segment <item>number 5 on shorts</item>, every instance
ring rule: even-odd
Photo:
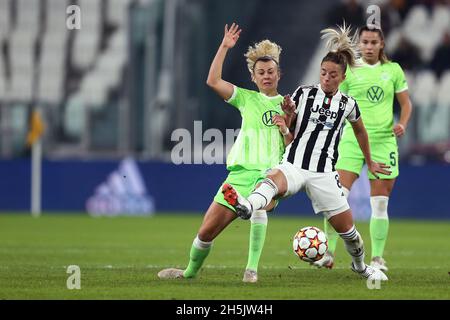
[[[392,166],[396,166],[396,159],[395,154],[396,156],[395,152],[391,152],[390,155],[390,160],[391,158],[390,165]]]

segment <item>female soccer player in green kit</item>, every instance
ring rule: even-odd
[[[389,224],[387,207],[390,195],[399,172],[397,138],[405,134],[412,109],[404,73],[399,64],[389,61],[384,52],[384,37],[382,29],[366,26],[359,30],[359,45],[362,56],[358,67],[346,70],[346,80],[340,85],[340,90],[355,98],[358,103],[365,126],[369,135],[370,147],[374,161],[389,164],[392,171],[391,175],[380,175],[378,179],[368,172],[371,190],[370,198],[371,208],[370,232],[372,251],[371,266],[378,268],[383,271],[388,271],[383,255],[388,233]],[[358,178],[364,163],[364,158],[350,126],[346,126],[338,149],[339,155],[336,166],[344,192],[347,198],[353,184]],[[338,236],[325,219],[325,229],[329,243],[328,254],[314,264],[320,267],[332,268],[334,261],[334,254]],[[394,124],[393,109],[393,101],[395,95],[401,108],[400,118],[398,122]]]
[[[276,44],[267,40],[262,41],[249,48],[246,56],[249,70],[253,81],[258,88],[259,92],[238,87],[222,79],[222,68],[228,50],[234,47],[241,32],[238,25],[233,23],[230,28],[226,25],[224,37],[210,68],[207,83],[220,97],[238,109],[242,117],[242,124],[240,132],[227,158],[227,167],[229,174],[224,183],[232,183],[240,193],[246,196],[250,194],[258,183],[264,180],[267,169],[279,163],[285,148],[284,142],[289,134],[288,128],[275,115],[282,115],[281,104],[283,97],[279,95],[277,89],[280,76],[279,59],[281,48]],[[203,222],[191,247],[189,264],[185,270],[171,268],[160,271],[157,276],[164,279],[177,278],[192,278],[196,276],[211,248],[212,243],[222,230],[230,224],[237,216],[234,208],[225,201],[220,187],[205,215]],[[243,282],[256,282],[258,265],[265,239],[267,224],[267,214],[265,210],[259,210],[251,220],[250,238],[248,264],[244,273]],[[275,203],[273,201],[269,211],[273,209]]]

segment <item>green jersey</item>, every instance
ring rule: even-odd
[[[235,142],[231,149],[227,158],[227,169],[232,170],[240,167],[250,170],[266,170],[280,163],[285,148],[283,139],[279,131],[277,126],[272,123],[272,116],[278,114],[282,114],[281,103],[284,98],[280,95],[272,97],[267,96],[262,93],[237,87],[235,85],[233,95],[227,102],[234,106],[240,111],[242,118],[241,129]]]
[[[383,138],[392,136],[393,122],[393,101],[395,94],[407,90],[408,88],[404,73],[399,64],[393,62],[389,62],[382,64],[379,62],[374,65],[369,65],[359,60],[360,66],[353,68],[347,68],[345,81],[340,86],[341,91],[353,97],[357,102],[360,109],[362,119],[370,137],[371,136]],[[347,135],[353,135],[353,130],[347,125],[344,131],[344,137]]]

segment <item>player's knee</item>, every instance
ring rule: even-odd
[[[277,195],[284,195],[287,191],[287,181],[282,171],[278,169],[272,169],[268,174],[266,178],[267,179],[268,179],[276,186],[277,190]]]

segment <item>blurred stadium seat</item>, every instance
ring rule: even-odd
[[[0,56],[0,97],[5,97],[6,93],[5,73],[4,62],[3,58],[4,57]]]
[[[82,11],[81,29],[76,32],[73,49],[73,61],[76,67],[84,70],[92,66],[94,62],[100,46],[101,28],[101,15],[102,13],[100,9],[101,2],[98,0],[81,0],[79,4]]]
[[[11,16],[10,11],[9,2],[4,0],[1,0],[0,3],[0,41],[4,39],[9,35],[10,29],[10,18]]]
[[[52,105],[60,104],[64,91],[64,81],[66,74],[66,59],[67,51],[68,29],[60,26],[65,24],[66,9],[66,5],[64,1],[52,0],[48,0],[43,12],[46,12],[45,31],[42,35],[40,41],[41,48],[38,79],[37,98],[38,101]]]
[[[132,0],[109,0],[106,13],[106,18],[107,22],[111,23],[121,28],[127,27],[128,23],[128,13],[127,9],[131,1]]]

